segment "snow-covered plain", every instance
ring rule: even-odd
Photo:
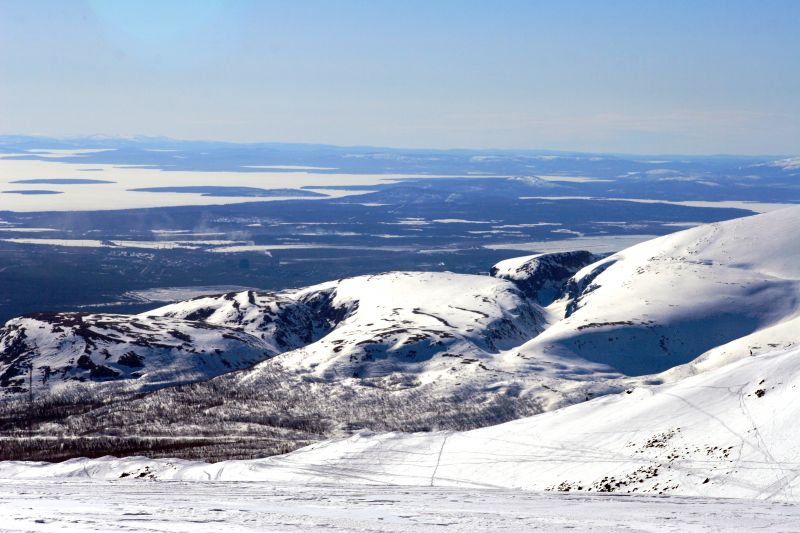
[[[4,531],[121,531],[130,532],[177,531],[210,532],[249,531],[362,531],[366,532],[445,531],[473,532],[496,531],[535,531],[558,532],[591,530],[598,533],[657,531],[688,533],[730,531],[794,532],[800,519],[800,507],[773,502],[633,495],[556,494],[510,490],[376,486],[310,486],[256,483],[174,482],[20,481],[0,483],[0,528]]]

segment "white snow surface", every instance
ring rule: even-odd
[[[0,479],[90,478],[108,480],[140,476],[159,480],[292,482],[302,484],[361,484],[521,489],[536,490],[672,494],[798,501],[800,482],[800,427],[796,423],[800,410],[796,400],[800,378],[800,348],[751,357],[670,385],[638,388],[536,416],[467,432],[359,434],[347,439],[318,443],[286,455],[256,460],[213,463],[139,458],[74,459],[60,463],[0,462]]]
[[[239,331],[202,323],[164,317],[131,317],[126,315],[69,313],[47,314],[42,313],[9,320],[0,332],[0,352],[14,356],[0,362],[0,377],[3,387],[1,392],[9,398],[32,389],[34,397],[73,391],[82,387],[124,390],[145,390],[183,383],[205,380],[233,370],[248,368],[277,353],[271,344]]]
[[[591,531],[600,533],[663,531],[682,533],[732,531],[790,532],[800,518],[800,507],[780,503],[699,498],[538,493],[509,490],[484,490],[449,488],[372,486],[366,492],[363,487],[278,485],[258,483],[124,482],[51,481],[16,481],[0,484],[0,529],[7,531],[115,531],[138,532],[167,531],[219,532],[276,531],[364,531],[368,532],[445,531],[475,532],[496,531]]]
[[[475,365],[461,363],[460,367],[477,367],[481,361],[490,362],[499,351],[513,347],[542,331],[544,319],[538,306],[525,300],[513,283],[491,277],[448,273],[418,272],[395,272],[381,275],[349,278],[304,289],[297,294],[298,299],[319,298],[326,293],[330,295],[332,308],[346,310],[347,316],[335,329],[318,342],[282,357],[282,363],[287,366],[294,365],[321,377],[334,378],[354,375],[387,376],[402,367],[407,372],[416,366],[423,381],[431,381],[452,371],[453,363],[440,354],[445,351],[460,360],[474,359]]]
[[[579,358],[607,365],[627,375],[653,374],[693,361],[708,351],[693,367],[682,369],[691,373],[700,367],[712,368],[748,355],[794,345],[800,341],[800,243],[796,229],[800,220],[800,206],[767,213],[693,228],[639,244],[583,268],[571,281],[571,315],[553,324],[543,333],[519,348],[520,354],[536,358],[559,357],[573,360]]]
[[[258,483],[124,482],[51,481],[16,481],[0,484],[0,529],[7,531],[115,531],[138,532],[167,531],[219,532],[278,531],[363,531],[367,532],[446,531],[474,532],[497,531],[591,531],[600,533],[663,531],[680,533],[732,531],[790,532],[800,518],[800,507],[780,503],[699,498],[538,493],[509,490],[483,490],[450,488],[371,486],[367,492],[363,487],[278,485]]]

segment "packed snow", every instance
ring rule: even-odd
[[[557,532],[589,530],[601,533],[653,531],[690,532],[746,531],[789,532],[800,519],[800,508],[779,503],[701,498],[536,493],[512,490],[482,490],[450,488],[374,486],[367,489],[355,486],[308,486],[254,483],[176,482],[164,483],[116,481],[112,482],[60,481],[47,480],[14,482],[0,484],[0,529],[7,531],[123,531],[128,532],[183,531],[209,532],[284,531],[316,532],[321,531],[418,532],[443,531],[475,532],[496,531],[540,531]]]

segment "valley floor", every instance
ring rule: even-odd
[[[250,482],[212,482],[15,480],[0,482],[0,530],[5,531],[216,531],[435,531],[439,530],[466,531],[506,530],[511,531],[720,531],[800,531],[800,506],[775,502],[666,496],[569,494],[502,490],[381,486],[280,485]]]

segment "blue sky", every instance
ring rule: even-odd
[[[345,0],[240,0],[0,0],[0,133],[55,135],[160,135],[190,139],[303,142],[421,147],[530,148],[641,153],[693,153],[798,154],[800,143],[800,1],[676,0],[595,1]]]

